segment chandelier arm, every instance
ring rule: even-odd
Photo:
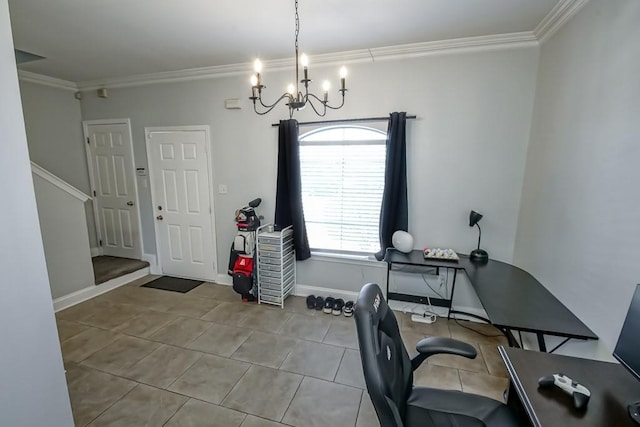
[[[277,101],[270,105],[264,105],[260,99],[260,104],[265,108],[267,108],[267,110],[263,112],[262,113],[258,112],[257,107],[255,101],[254,104],[254,111],[260,115],[263,115],[268,113],[274,109],[280,102],[281,101],[286,98],[290,98],[290,96],[288,93],[284,93]]]
[[[326,115],[326,106],[323,101],[321,101],[318,97],[311,93],[312,94],[308,94],[307,98],[307,102],[318,116],[323,117]],[[313,100],[309,97],[312,97],[319,101],[323,106],[323,112],[321,113],[317,110],[315,104],[314,106]]]
[[[254,105],[254,112],[259,115],[265,115],[267,114],[272,110],[270,109],[263,112],[258,111],[255,103]]]
[[[345,100],[344,93],[342,93],[342,101],[340,105],[338,106],[332,106],[327,103],[325,106],[330,109],[337,110],[343,107],[344,105]]]
[[[258,101],[259,100],[262,107],[269,109],[270,112],[281,100],[288,97],[291,101],[291,95],[287,93],[285,93],[279,97],[273,104],[268,105],[263,103],[263,102],[261,97],[258,97]]]

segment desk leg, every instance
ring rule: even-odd
[[[451,313],[452,309],[454,294],[456,281],[457,275],[457,270],[458,269],[454,268],[453,280],[451,293],[450,297],[450,301],[447,319],[450,320]]]
[[[547,352],[546,344],[545,341],[544,334],[540,332],[537,333],[537,338],[540,352]]]

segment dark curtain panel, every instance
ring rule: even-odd
[[[278,155],[278,165],[275,224],[280,227],[286,227],[293,224],[294,244],[297,260],[305,260],[311,256],[307,235],[302,203],[301,186],[301,176],[298,133],[298,122],[294,119],[280,121],[279,130]]]
[[[408,231],[408,223],[407,181],[406,172],[406,112],[395,112],[390,114],[387,134],[386,147],[385,184],[381,208],[379,229],[381,250],[375,255],[378,260],[383,260],[387,248],[392,246],[392,236],[395,231],[400,230]]]

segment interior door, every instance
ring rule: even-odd
[[[114,123],[106,123],[84,122],[88,148],[87,152],[94,198],[94,207],[102,253],[105,255],[141,259],[141,242],[137,201],[137,191],[135,182],[133,154],[129,121]]]
[[[207,145],[208,133],[206,129],[193,130],[169,129],[155,129],[147,129],[147,147],[152,193],[158,255],[163,274],[196,279],[211,280],[215,278],[215,261],[214,238],[212,223],[212,201],[210,189],[209,163],[207,159]]]

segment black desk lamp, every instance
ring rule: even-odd
[[[469,227],[477,226],[479,230],[479,234],[478,243],[477,249],[473,250],[470,254],[470,260],[476,262],[488,262],[488,253],[480,248],[481,234],[481,229],[478,223],[483,217],[483,215],[477,212],[472,210],[469,216]]]

